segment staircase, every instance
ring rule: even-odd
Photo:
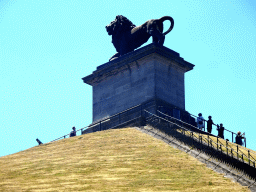
[[[245,148],[241,146],[236,145],[233,143],[222,139],[213,135],[206,133],[179,120],[164,114],[160,114],[161,116],[156,115],[149,112],[145,110],[146,122],[147,126],[143,126],[136,128],[143,132],[144,132],[164,141],[165,142],[190,154],[204,163],[209,167],[220,173],[224,173],[226,177],[230,177],[244,186],[248,186],[251,191],[256,191],[256,175],[255,160],[256,154],[252,154],[252,152],[248,151],[248,154],[245,154]]]

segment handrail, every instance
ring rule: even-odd
[[[209,137],[208,141],[210,139],[210,141],[214,143],[218,146],[222,146],[227,149],[227,153],[229,149],[231,152],[235,152],[237,155],[238,160],[240,156],[243,158],[241,158],[244,162],[243,155],[246,155],[244,156],[248,159],[249,163],[250,166],[250,162],[253,162],[255,165],[255,161],[252,160],[245,154],[240,150],[241,153],[239,155],[238,151],[233,151],[233,149],[226,146],[222,143],[220,141],[220,145],[219,143],[217,143],[211,139]],[[152,115],[157,117],[158,118],[162,119],[179,127],[182,129],[190,132],[194,134],[193,135],[197,134],[199,136],[205,138],[203,139],[208,139],[202,135],[200,134],[202,133],[197,133],[187,129],[177,124],[167,120],[164,118],[158,116],[146,110],[143,110],[146,112]],[[181,122],[185,124],[187,124],[187,123],[182,121],[182,120],[169,116],[161,112],[164,115],[168,117],[172,118]],[[217,146],[217,150],[219,150],[218,148]],[[239,148],[238,144],[237,147]],[[197,139],[196,136],[195,138]],[[228,142],[230,141],[225,141]],[[188,125],[190,125],[189,123]],[[217,138],[219,138],[218,136]],[[232,157],[233,159],[233,156]]]
[[[194,128],[198,129],[198,128],[181,120],[170,116],[158,110],[156,111],[168,117],[179,121],[183,123],[184,124],[188,125]],[[252,153],[256,155],[256,153],[253,152],[248,150],[248,153]],[[240,149],[238,150],[245,155],[247,154],[243,153]],[[240,147],[241,146],[237,145],[238,148],[240,148]],[[224,147],[225,145],[220,142]],[[253,156],[252,158],[256,161],[256,158],[255,160]],[[230,141],[225,141],[228,142]]]
[[[170,118],[174,119],[178,121],[180,121],[184,124],[188,125],[194,128],[198,129],[198,127],[196,127],[188,123],[174,117],[173,117],[161,112],[161,111],[158,110],[156,111]],[[148,113],[150,113],[149,111]],[[145,109],[145,111],[146,111],[146,110]]]
[[[142,104],[138,104],[140,105],[137,105],[123,111],[113,115],[105,118],[101,120],[95,122],[90,126],[94,125],[93,126],[96,124],[99,124],[100,123],[108,120],[109,119],[122,114],[136,108],[140,106],[142,106]]]
[[[65,137],[70,135],[71,134],[67,134],[65,135],[60,137],[54,140],[53,140],[49,142],[53,142],[63,138],[67,138]],[[86,128],[87,129],[91,126],[86,126],[88,127],[84,127],[79,129],[75,131],[77,134],[78,131],[82,131]]]
[[[240,149],[242,146],[237,145],[238,150],[236,150],[241,152],[239,153],[242,153],[248,160],[250,164],[250,161],[254,162],[250,159],[253,158],[254,160],[255,162],[256,160],[253,156],[250,156],[250,152],[251,153],[256,155],[255,153],[249,150],[248,151],[248,156],[242,151]],[[164,115],[179,121],[183,123],[184,124],[190,125],[191,127],[195,128],[199,129],[198,128],[194,126],[182,121],[182,120],[175,118],[161,112],[161,111],[157,111]],[[230,149],[232,152],[233,150],[232,148],[227,148],[224,144],[219,141],[217,142],[221,143],[221,146],[224,146],[227,150]],[[226,146],[228,142],[231,143],[228,141],[226,141]],[[238,153],[239,152],[234,151],[234,152]]]
[[[248,175],[250,179],[254,180],[254,183],[253,181],[249,183],[248,188],[250,188],[256,183],[255,179],[254,174],[252,176],[249,172],[249,175]],[[190,151],[195,148],[193,147],[188,150],[181,146],[181,141],[180,143],[176,143],[176,145],[180,146],[184,149],[186,153],[190,152]],[[226,170],[225,172],[228,174],[230,174],[231,170],[237,168],[232,166],[231,165],[231,169],[225,168]],[[242,172],[242,174],[241,175],[237,175],[237,181],[241,179],[246,173],[247,172]],[[221,169],[224,168],[220,165],[222,161],[221,160],[218,164],[214,164],[216,165],[213,169],[217,168],[215,167],[220,167]],[[158,134],[158,136],[163,137],[161,138],[166,139],[166,136],[162,136],[157,133],[159,133],[156,129],[156,134],[155,132],[151,132],[155,134],[154,135]],[[155,116],[166,121],[166,119],[160,117],[147,111],[145,112],[149,112],[148,113]],[[212,154],[209,154],[210,158],[205,159],[205,161],[209,161],[213,156]],[[200,155],[202,151],[201,149],[196,156],[196,157]],[[202,146],[202,137],[200,142],[200,136],[199,138],[195,138],[198,139],[201,144]],[[170,141],[168,143],[172,142],[175,138],[174,139],[168,140],[166,141]],[[208,148],[211,145],[212,148],[212,144],[208,143]],[[232,156],[230,157],[234,158],[233,155],[233,151],[231,151]],[[167,122],[169,122],[173,124],[175,124],[176,123],[171,122],[167,120]],[[194,136],[192,130],[190,135]],[[182,130],[183,130],[182,132],[184,135],[183,131],[185,132],[183,128]],[[254,163],[254,167],[255,169],[255,165]],[[179,125],[176,124],[178,127]],[[164,133],[165,135],[167,134],[165,133]],[[222,153],[224,152],[222,151],[221,151]],[[250,164],[248,165],[251,166]],[[248,172],[248,167],[247,170]],[[248,161],[250,162],[250,160]],[[160,131],[161,133],[161,130]],[[208,136],[209,138],[209,135]],[[177,138],[176,139],[177,141]],[[244,164],[244,161],[243,162]],[[249,169],[250,171],[250,168]]]
[[[187,129],[181,126],[176,124],[176,123],[171,122],[167,120],[169,122],[176,125],[181,128],[187,131],[189,131],[199,135],[199,136],[204,138],[207,139],[207,138],[202,135],[200,134],[202,133],[197,133],[193,131]],[[162,113],[162,114],[174,119],[179,121],[183,123],[184,124],[186,124],[198,129],[198,128],[185,122],[184,122],[181,120],[167,115],[159,111],[161,113]],[[209,140],[211,141],[217,145],[219,145],[223,146],[228,149],[224,144],[219,141],[220,144],[217,143],[211,139]],[[158,115],[155,115],[151,113],[152,115],[156,116]],[[149,113],[151,112],[146,111]],[[157,116],[160,118],[162,117]],[[217,137],[219,138],[218,135]],[[166,120],[165,118],[164,120]],[[229,149],[231,149],[230,147]]]
[[[179,119],[176,118],[168,115],[158,110],[156,111],[168,117],[179,121],[183,123],[184,124],[188,125],[194,128],[198,129],[198,127],[196,127]],[[252,154],[256,155],[256,153],[252,151],[248,150],[248,153],[252,153]],[[240,149],[241,148],[241,146],[237,145]],[[256,161],[256,158],[255,160],[253,156],[252,158]],[[243,154],[244,154],[241,150],[239,149]],[[226,130],[230,132],[232,131]],[[232,133],[236,134],[233,132],[232,132]]]
[[[101,125],[101,123],[103,123],[110,120],[110,119],[115,117],[118,116],[120,117],[120,115],[125,113],[134,109],[142,106],[142,104],[141,104],[134,106],[121,112],[108,117],[101,120],[97,121],[90,125],[80,129],[75,132],[77,132],[81,130],[82,132],[85,128],[86,129],[99,125]],[[54,140],[50,141],[51,142],[56,141],[60,139],[65,138],[69,136],[69,134],[67,134],[65,135],[60,137]],[[121,124],[123,123],[118,123]]]
[[[109,117],[105,118],[90,125],[77,130],[76,132],[80,131],[84,131],[82,130],[87,129],[95,126],[100,125],[100,126],[101,127],[101,124],[106,122],[107,121],[112,120],[110,119],[117,117],[118,115],[119,120],[119,124],[121,123],[120,120],[120,116],[125,113],[130,111],[138,107],[141,112],[140,111],[140,116],[142,115],[142,105],[144,104],[140,104],[126,110],[119,113],[113,115]],[[198,128],[188,123],[176,118],[170,116],[161,112],[162,111],[157,110],[158,112],[175,120],[178,121],[182,122],[182,123],[192,127],[198,129]],[[56,139],[52,141],[51,142],[64,138],[68,137],[70,135],[68,134],[65,135]],[[250,158],[250,153],[256,155],[255,153],[248,150],[248,158],[249,156]],[[242,152],[238,146],[239,151],[247,157],[247,155]],[[195,117],[197,117],[192,114],[188,113],[190,115]],[[220,142],[221,145],[224,146],[225,146],[224,144]],[[254,157],[251,156],[251,158],[252,158],[256,161],[254,158]],[[146,111],[145,108],[144,111]],[[183,129],[185,128],[183,127],[182,127]],[[227,130],[228,131],[230,132],[231,131]],[[102,129],[100,128],[100,130]],[[155,107],[155,104],[154,105]]]
[[[198,129],[198,127],[196,127],[188,123],[174,117],[168,115],[158,110],[156,111],[168,117],[176,120],[182,122],[182,123],[190,126],[196,129]],[[205,119],[204,121],[206,121]],[[193,116],[194,116],[194,115],[193,114]],[[202,131],[202,130],[201,129],[201,131]],[[204,130],[204,132],[205,132],[205,131]],[[218,137],[218,136],[217,135],[217,137]]]
[[[229,130],[224,127],[224,131],[225,130],[233,134],[237,135],[238,134],[234,132]],[[194,115],[190,113],[187,113],[190,115],[197,118],[199,116]],[[215,125],[217,128],[217,124],[212,123],[214,124],[212,125]],[[204,119],[203,121],[208,122],[208,121]],[[233,140],[233,137],[232,138]]]
[[[238,134],[234,132],[229,130],[224,127],[224,131],[225,130],[233,134],[237,135]],[[198,116],[192,114],[186,111],[186,113],[187,113],[191,116],[197,118]],[[208,121],[204,119],[203,121],[208,122]],[[217,126],[214,122],[213,125]]]

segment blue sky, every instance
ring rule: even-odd
[[[185,88],[186,110],[195,115],[201,112],[205,118],[211,114],[215,123],[223,123],[226,128],[235,132],[239,131],[246,132],[247,142],[247,147],[256,150],[255,138],[256,134],[256,85],[256,2],[251,0],[200,0],[136,1],[132,0],[126,1],[82,1],[54,0],[34,1],[22,0],[18,1],[10,0],[0,0],[0,29],[1,103],[0,156],[11,154],[38,145],[34,139],[38,138],[43,142],[48,142],[70,132],[72,127],[82,128],[92,123],[92,88],[88,85],[84,84],[81,78],[92,73],[100,65],[106,63],[111,56],[116,52],[104,27],[111,22],[117,15],[123,15],[130,19],[135,25],[139,25],[150,19],[156,19],[166,15],[173,16],[175,23],[173,31],[166,36],[165,46],[179,53],[187,61],[195,65],[194,70],[185,74]],[[168,27],[168,21],[164,25]],[[147,44],[151,43],[151,38]]]

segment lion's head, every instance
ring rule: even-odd
[[[110,23],[110,24],[106,26],[106,29],[108,33],[108,35],[112,35],[118,32],[125,32],[125,31],[133,29],[135,27],[136,27],[130,20],[125,17],[121,15],[117,15],[115,20]]]

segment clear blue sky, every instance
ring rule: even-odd
[[[195,65],[195,69],[185,74],[185,86],[186,110],[195,115],[201,112],[206,119],[211,114],[215,123],[223,123],[226,128],[235,132],[239,131],[246,132],[248,148],[256,150],[256,96],[256,1],[250,0],[197,0],[137,1],[133,0],[125,1],[88,1],[64,0],[60,1],[50,0],[39,1],[19,0],[0,0],[0,31],[1,103],[0,156],[11,154],[38,145],[34,139],[38,138],[43,142],[48,142],[70,132],[73,125],[80,129],[92,123],[92,88],[88,85],[84,84],[81,78],[92,73],[98,66],[106,62],[116,52],[104,27],[111,22],[117,15],[123,15],[129,18],[134,24],[139,25],[150,19],[155,19],[168,15],[174,17],[175,25],[173,31],[166,36],[165,46],[179,53],[187,61]],[[150,38],[147,44],[152,42]]]

